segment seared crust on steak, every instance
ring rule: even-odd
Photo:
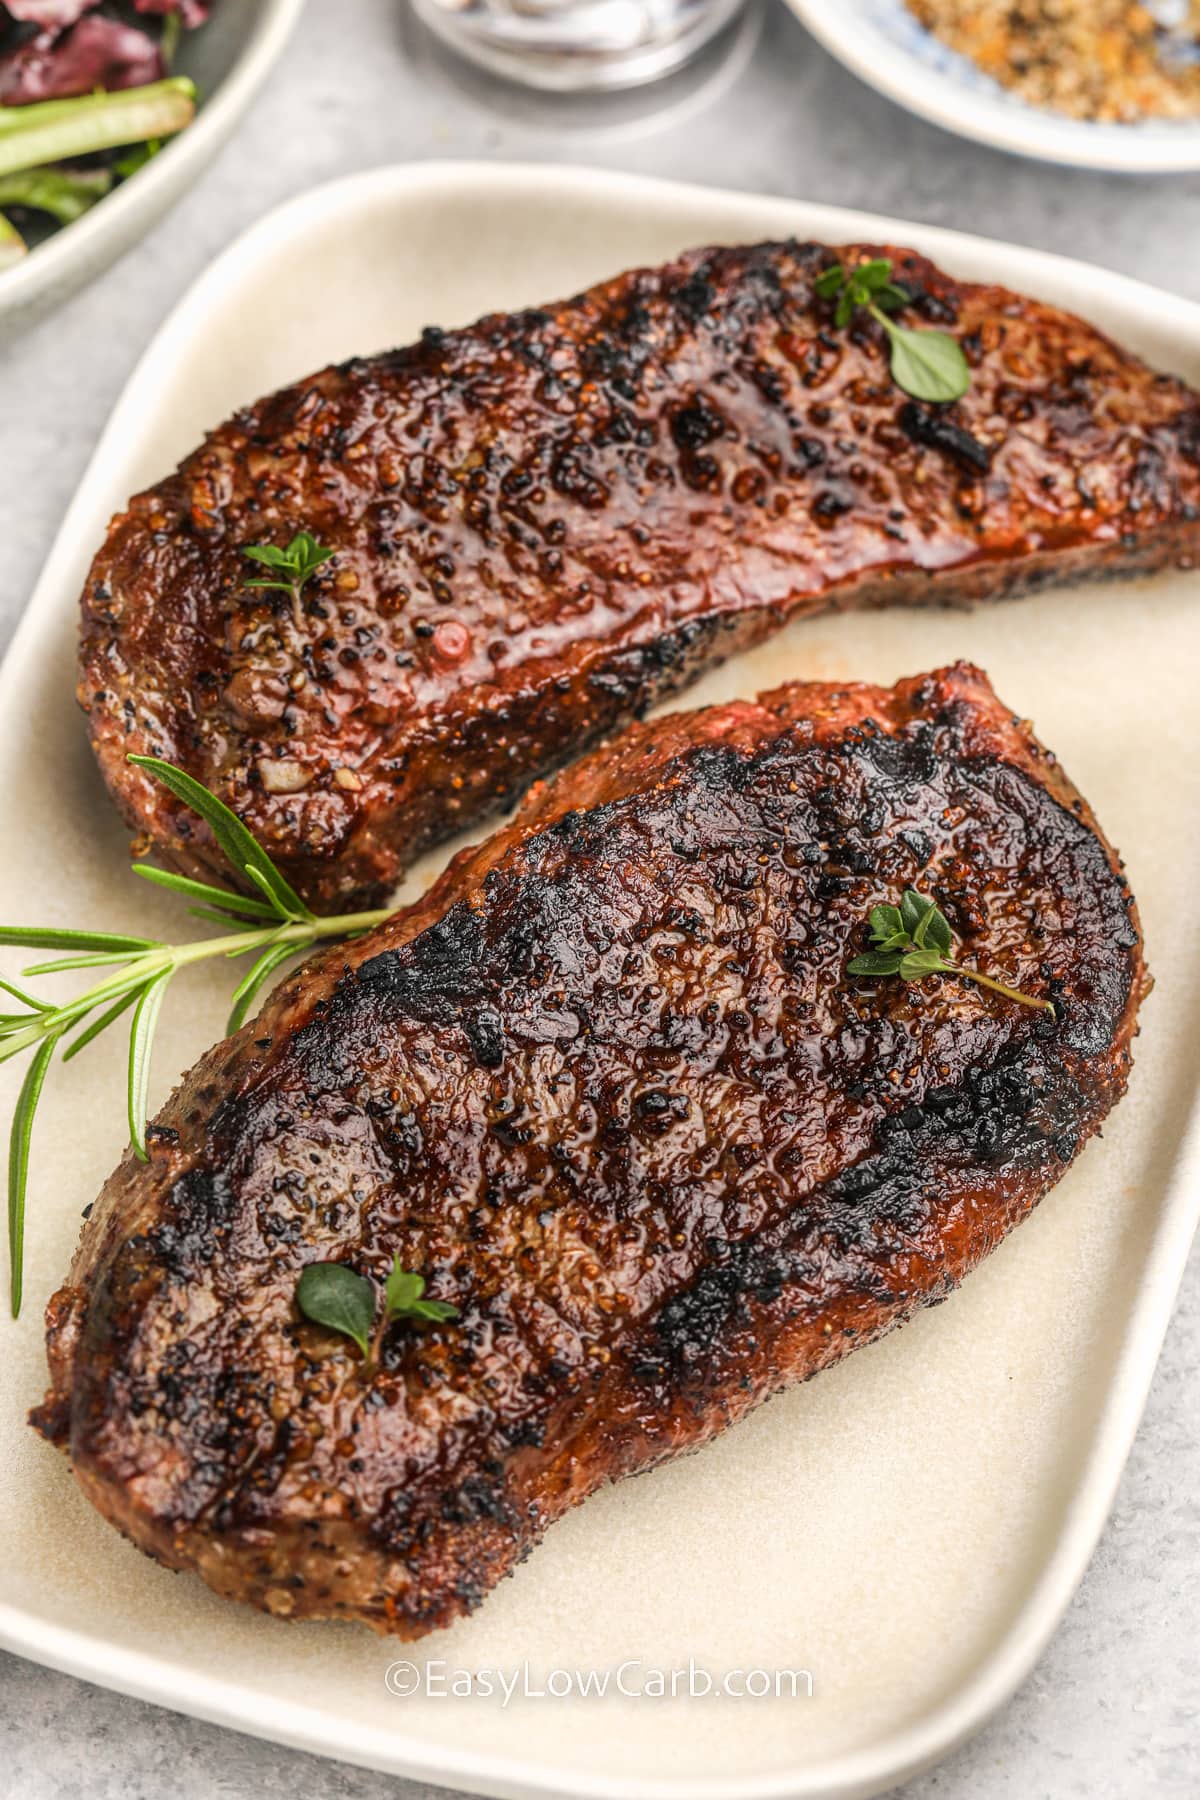
[[[660,269],[633,271],[560,305],[427,334],[413,347],[329,369],[241,412],[113,522],[84,588],[79,691],[102,772],[128,823],[188,874],[227,879],[203,826],[125,758],[130,751],[163,755],[208,784],[247,821],[310,902],[322,911],[379,904],[420,850],[512,801],[532,779],[790,616],[827,607],[989,599],[1055,581],[1154,569],[1200,550],[1200,400],[1074,317],[995,286],[961,284],[904,248],[786,243],[693,252]],[[832,261],[886,254],[914,298],[904,320],[953,331],[972,365],[971,389],[954,407],[922,407],[891,382],[882,332],[865,314],[840,332],[812,282]],[[296,617],[289,596],[247,589],[246,545],[286,542],[303,527],[337,554],[307,585]]]
[[[1114,852],[1052,755],[999,703],[980,671],[964,665],[885,688],[811,684],[638,727],[530,795],[514,823],[456,860],[425,898],[364,940],[328,953],[277,990],[258,1019],[201,1059],[159,1117],[148,1167],[128,1154],[103,1191],[48,1320],[52,1387],[34,1422],[69,1453],[83,1491],[138,1545],[172,1567],[197,1570],[219,1593],[298,1618],[351,1617],[406,1638],[444,1625],[476,1604],[564,1510],[602,1484],[699,1445],[783,1385],[812,1375],[946,1294],[1051,1188],[1123,1091],[1145,975],[1136,910]],[[955,929],[961,959],[1055,1002],[1055,1018],[948,976],[913,984],[848,977],[872,905],[909,885],[935,896]],[[391,1327],[373,1372],[348,1341],[302,1319],[294,1295],[304,1266],[336,1259],[381,1282],[395,1254],[461,1313],[447,1325]]]

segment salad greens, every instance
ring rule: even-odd
[[[16,263],[44,231],[73,223],[121,182],[132,177],[168,140],[189,125],[195,114],[198,93],[189,79],[169,73],[181,30],[205,23],[210,0],[110,0],[99,10],[99,0],[0,0],[0,271]]]

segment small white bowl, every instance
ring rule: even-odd
[[[194,121],[136,174],[77,221],[54,232],[0,277],[0,336],[6,336],[54,307],[124,253],[190,186],[231,133],[282,50],[299,17],[305,0],[222,0],[203,29],[184,34],[174,72],[191,76],[200,88],[201,103]]]
[[[919,24],[902,0],[786,0],[790,7],[824,48],[863,81],[907,109],[956,134],[1008,152],[1061,164],[1126,173],[1178,172],[1200,170],[1200,122],[1156,120],[1129,124],[1103,123],[1075,119],[1026,104],[985,74],[969,59],[950,50]]]

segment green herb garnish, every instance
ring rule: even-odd
[[[1055,1016],[1053,1002],[1033,997],[951,959],[952,935],[948,922],[932,900],[911,889],[904,890],[900,907],[886,904],[876,905],[870,912],[871,937],[876,949],[852,959],[847,966],[847,974],[884,977],[898,974],[904,981],[918,981],[935,974],[954,974],[984,986],[1023,1005],[1045,1010]]]
[[[295,535],[284,550],[272,545],[243,546],[242,555],[276,572],[273,576],[250,579],[243,584],[248,588],[271,589],[287,593],[291,596],[294,620],[298,629],[303,623],[301,600],[302,590],[315,571],[333,557],[336,552],[321,546],[309,532],[303,530]]]
[[[205,960],[253,955],[254,961],[234,992],[227,1031],[238,1029],[267,981],[281,965],[321,941],[357,936],[387,919],[390,909],[322,917],[309,910],[247,827],[215,795],[183,770],[154,757],[132,756],[128,759],[205,820],[234,875],[255,891],[244,895],[141,863],[133,865],[136,874],[195,903],[189,910],[231,928],[223,935],[172,945],[142,937],[47,927],[0,927],[0,944],[67,953],[24,969],[25,978],[99,968],[111,971],[73,999],[55,1006],[1,978],[0,987],[20,1008],[0,1013],[0,1063],[29,1050],[34,1054],[16,1106],[10,1139],[8,1212],[12,1312],[17,1316],[21,1304],[24,1218],[32,1125],[43,1084],[58,1044],[66,1038],[62,1061],[69,1061],[132,1007],[127,1086],[129,1136],[136,1155],[145,1162],[150,1064],[155,1030],[168,983],[179,969]]]
[[[340,1263],[315,1263],[304,1268],[297,1285],[296,1299],[300,1309],[309,1320],[350,1338],[357,1344],[365,1359],[370,1353],[370,1335],[376,1308],[375,1290],[370,1281]]]
[[[883,328],[890,339],[890,366],[893,379],[902,390],[917,399],[933,403],[947,403],[959,399],[970,387],[970,370],[959,343],[946,333],[931,329],[915,330],[898,324],[887,315],[910,303],[911,295],[892,281],[891,259],[877,257],[849,269],[837,264],[825,269],[815,280],[814,289],[819,298],[836,300],[834,321],[839,330],[849,326],[856,308],[863,307]]]
[[[296,1302],[307,1318],[352,1339],[360,1347],[367,1369],[376,1364],[383,1338],[392,1324],[402,1318],[420,1322],[440,1323],[458,1317],[458,1309],[450,1303],[424,1298],[426,1282],[419,1273],[404,1270],[397,1255],[385,1282],[383,1307],[376,1324],[376,1291],[371,1282],[340,1263],[314,1263],[303,1270],[296,1288]]]
[[[402,1269],[397,1256],[389,1273],[385,1286],[386,1324],[403,1317],[432,1322],[441,1322],[458,1316],[458,1309],[449,1303],[424,1298],[426,1284],[422,1275]]]

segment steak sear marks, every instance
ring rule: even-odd
[[[1194,559],[1200,546],[1200,399],[1071,316],[997,287],[958,283],[910,250],[789,243],[695,251],[658,270],[637,270],[548,309],[487,318],[461,332],[428,331],[413,347],[327,369],[241,412],[113,522],[84,590],[79,693],[103,773],[128,822],[188,874],[227,879],[203,826],[125,759],[129,751],[159,754],[185,767],[237,810],[319,911],[377,904],[422,849],[510,802],[538,775],[790,617],[835,606],[978,600],[1090,575],[1129,573]],[[905,321],[953,330],[972,365],[971,389],[952,407],[920,407],[891,382],[883,333],[865,317],[839,333],[812,283],[825,266],[885,254],[914,298]],[[286,542],[303,528],[337,554],[305,586],[296,623],[291,596],[247,589],[246,545]]]
[[[633,728],[527,798],[513,824],[458,857],[424,899],[363,940],[328,953],[277,990],[258,1019],[200,1061],[163,1112],[148,1167],[127,1156],[102,1193],[48,1320],[52,1387],[34,1422],[67,1450],[86,1494],[140,1546],[229,1595],[292,1617],[348,1617],[411,1638],[465,1613],[526,1554],[552,1520],[599,1485],[701,1444],[781,1386],[810,1376],[948,1292],[1051,1188],[1124,1089],[1144,972],[1136,910],[1114,854],[1059,766],[968,665],[883,688],[810,684]],[[461,1315],[449,1324],[389,1331],[378,1368],[296,1311],[297,1277],[311,1261],[340,1260],[381,1282],[396,1254]],[[911,885],[934,897],[954,928],[961,958],[1055,1002],[1054,1019],[949,976],[914,984],[848,978],[845,965],[866,946],[868,909]]]

